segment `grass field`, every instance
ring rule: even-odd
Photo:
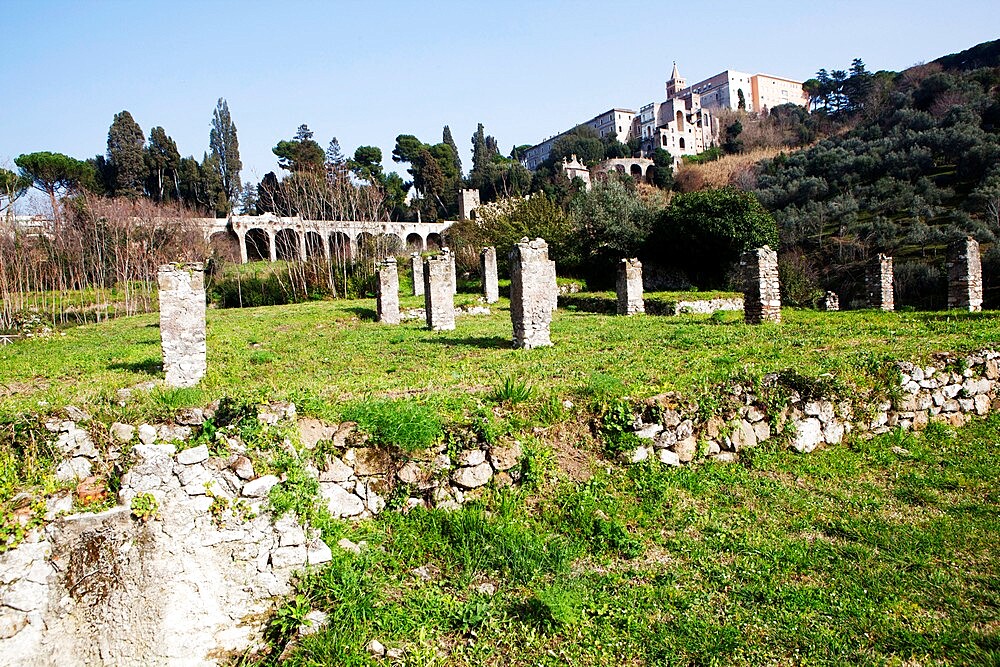
[[[589,429],[588,401],[601,390],[638,399],[669,389],[699,399],[716,384],[789,368],[811,378],[825,374],[846,392],[872,386],[891,359],[924,359],[939,351],[962,352],[997,345],[999,314],[843,312],[821,313],[786,309],[782,325],[749,327],[737,313],[627,318],[559,310],[552,325],[553,348],[526,351],[511,350],[508,304],[501,301],[491,315],[459,316],[455,332],[428,332],[420,319],[392,327],[375,324],[373,300],[325,302],[208,313],[209,372],[199,389],[138,391],[123,407],[115,390],[162,378],[157,315],[122,318],[0,348],[0,434],[15,433],[19,423],[73,403],[103,422],[163,418],[182,405],[201,405],[228,395],[243,402],[290,399],[305,413],[334,420],[371,398],[402,399],[447,422],[491,414],[498,437],[521,439],[529,455],[522,463],[523,487],[493,490],[458,511],[389,512],[358,524],[324,519],[318,523],[330,545],[345,537],[368,544],[358,556],[334,546],[334,563],[302,579],[295,598],[281,603],[268,628],[275,649],[268,655],[237,659],[241,664],[271,664],[310,608],[329,613],[329,626],[288,649],[288,665],[855,665],[997,664],[1000,660],[1000,557],[995,538],[1000,525],[1000,473],[995,462],[1000,417],[979,421],[957,432],[934,423],[923,436],[895,433],[797,456],[776,441],[741,454],[740,464],[697,462],[690,467],[617,466],[605,461]],[[51,488],[46,459],[28,461],[19,444],[0,443],[0,506],[20,487]],[[372,638],[402,652],[398,659],[375,659],[365,648]],[[532,389],[518,405],[503,402],[503,386]],[[315,498],[296,498],[289,487],[283,501],[308,508]],[[422,298],[405,297],[403,308],[422,307]],[[574,469],[566,465],[567,454],[579,455]],[[461,294],[458,303],[473,304],[476,297]],[[578,408],[558,409],[568,397]]]

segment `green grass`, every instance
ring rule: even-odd
[[[843,312],[823,313],[785,309],[782,326],[746,326],[738,312],[728,313],[716,322],[708,315],[618,317],[559,310],[552,323],[553,348],[523,351],[510,348],[511,328],[506,300],[494,306],[492,316],[459,316],[455,332],[431,332],[417,319],[395,327],[373,323],[374,303],[369,300],[306,303],[272,308],[208,311],[208,374],[199,387],[204,402],[230,394],[251,399],[287,398],[305,404],[332,406],[369,397],[417,396],[432,401],[461,404],[495,389],[498,378],[513,377],[530,385],[538,396],[582,393],[596,373],[608,377],[635,398],[673,389],[692,393],[737,374],[760,374],[790,367],[812,378],[826,372],[847,382],[866,379],[866,373],[884,359],[919,359],[938,351],[965,351],[997,343],[1000,314]],[[115,390],[162,377],[158,316],[151,314],[69,329],[62,335],[0,347],[0,418],[54,410],[66,404],[84,405],[110,417],[128,419],[150,412],[156,400],[141,394],[125,408],[119,408]],[[423,306],[422,298],[403,297],[403,307]],[[462,294],[457,300],[474,302],[475,296]]]
[[[1000,523],[1000,475],[992,446],[1000,435],[1000,417],[958,431],[935,426],[924,437],[895,433],[851,447],[830,448],[805,456],[759,449],[745,465],[708,465],[677,469],[646,465],[601,473],[585,484],[561,482],[532,495],[505,490],[458,511],[386,514],[371,522],[341,526],[339,534],[370,545],[359,557],[339,552],[331,566],[307,577],[299,591],[312,606],[330,613],[330,627],[303,641],[285,665],[379,665],[363,648],[371,638],[404,650],[407,665],[538,665],[995,664],[1000,658],[997,611],[1000,600],[1000,566],[995,539]],[[890,447],[903,444],[911,454],[894,455]]]

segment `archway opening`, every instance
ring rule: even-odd
[[[323,257],[324,253],[323,248],[323,238],[318,232],[312,231],[306,231],[305,236],[306,254],[307,258]]]
[[[684,130],[684,115],[682,111],[678,110],[676,113],[676,119],[677,127],[678,131],[683,132]]]
[[[419,252],[423,250],[423,239],[418,233],[412,233],[406,236],[406,246],[408,252]]]
[[[223,261],[239,263],[241,259],[239,240],[238,236],[230,230],[222,232],[217,232],[211,235],[209,242],[210,250],[213,258],[217,258]]]
[[[353,257],[353,255],[349,236],[343,232],[333,232],[330,236],[329,240],[330,244],[330,254],[333,261],[340,262],[349,262]]]
[[[270,238],[265,229],[255,228],[248,230],[245,237],[247,250],[247,258],[249,262],[258,261],[270,261]]]
[[[655,173],[653,165],[649,165],[646,169],[645,178],[646,182],[650,184],[654,182],[654,173]]]
[[[440,234],[436,233],[430,233],[427,237],[427,251],[440,250],[442,247],[442,240]]]
[[[637,182],[642,182],[642,169],[641,165],[637,164],[632,164],[630,167],[630,174],[633,179]]]
[[[276,258],[279,260],[293,261],[299,259],[298,244],[298,233],[293,229],[282,229],[277,233],[275,238],[276,250]]]

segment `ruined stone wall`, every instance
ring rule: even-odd
[[[511,296],[511,315],[513,330],[513,342],[515,347],[528,349],[551,345],[550,334],[550,324],[558,293],[555,281],[555,263],[548,259],[548,245],[541,238],[530,241],[525,238],[514,247],[510,254]]]
[[[948,253],[948,308],[965,310],[971,312],[978,312],[982,311],[983,293],[982,272],[979,243],[973,238],[967,237],[949,245]]]
[[[779,323],[781,319],[781,305],[777,253],[766,246],[743,253],[741,264],[744,276],[744,318],[746,323],[757,324],[765,322]]]
[[[397,265],[395,257],[389,257],[381,261],[376,273],[376,285],[377,289],[376,298],[377,321],[386,324],[399,324],[400,320],[399,291],[399,283]]]
[[[877,257],[870,262],[866,270],[866,284],[869,307],[889,312],[894,311],[894,290],[893,283],[894,279],[893,258],[880,253]]]
[[[480,272],[482,283],[483,295],[487,303],[494,303],[499,300],[498,273],[496,251],[494,247],[484,247],[480,254]]]
[[[642,263],[637,259],[623,259],[619,262],[616,285],[617,297],[617,314],[627,316],[644,313],[642,270]]]
[[[206,372],[206,298],[204,284],[204,266],[200,263],[161,265],[158,271],[160,326],[164,370],[167,384],[176,387],[191,387],[197,385]]]
[[[413,252],[410,259],[413,280],[412,283],[412,296],[420,296],[424,294],[423,259],[419,252]]]
[[[225,435],[226,456],[212,456],[206,444],[192,446],[193,426],[212,415],[211,408],[182,411],[177,423],[101,426],[98,431],[110,433],[114,444],[103,455],[95,449],[90,456],[96,466],[130,446],[128,473],[123,475],[118,507],[96,514],[71,514],[74,499],[64,491],[48,499],[47,527],[34,529],[24,543],[0,555],[0,666],[47,667],[172,665],[179,666],[229,664],[226,658],[262,646],[263,623],[273,608],[273,597],[289,595],[294,572],[330,561],[333,549],[291,515],[271,516],[267,496],[283,480],[272,474],[258,474],[238,436]],[[298,444],[307,451],[326,441],[331,449],[321,468],[307,464],[306,471],[317,479],[322,499],[334,517],[350,519],[373,517],[386,509],[386,499],[398,484],[410,489],[404,507],[455,508],[479,495],[487,485],[506,486],[519,481],[520,445],[496,446],[469,443],[452,458],[445,444],[401,457],[393,451],[371,447],[352,423],[336,424],[298,418],[293,404],[277,403],[262,407],[258,418],[262,428],[290,426],[298,431]],[[61,442],[83,440],[76,435],[95,425],[89,421],[55,420],[46,425]],[[156,498],[157,512],[145,519],[132,514],[130,502],[144,493]],[[332,548],[354,550],[359,546],[343,540]]]
[[[425,258],[424,265],[424,288],[426,321],[429,329],[436,331],[451,330],[455,329],[454,288],[454,260],[449,252]]]
[[[823,303],[823,310],[830,312],[838,311],[840,310],[839,297],[837,294],[831,291],[826,291]]]

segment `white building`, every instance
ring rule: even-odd
[[[522,159],[523,164],[530,170],[535,170],[549,157],[554,143],[580,125],[587,125],[595,129],[601,139],[612,134],[619,142],[626,143],[631,136],[633,120],[636,114],[634,110],[622,108],[613,108],[575,126],[571,129],[549,138],[526,151]]]

